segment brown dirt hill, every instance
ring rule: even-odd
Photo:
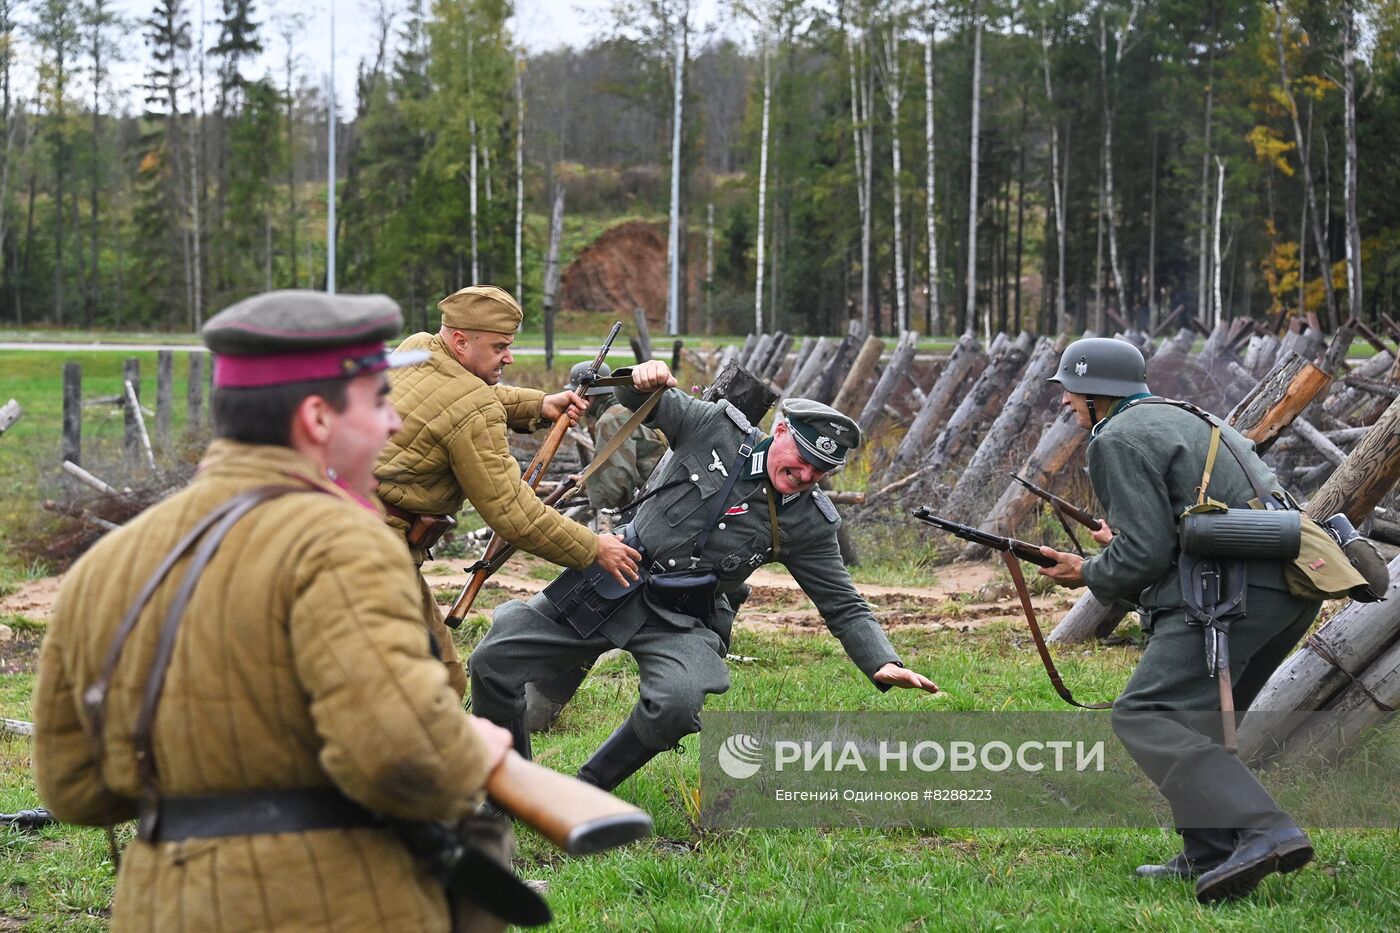
[[[660,225],[630,220],[608,230],[584,250],[564,272],[560,294],[560,305],[564,310],[601,311],[620,316],[629,316],[636,306],[645,309],[650,326],[663,326],[666,305],[667,291],[666,235]]]

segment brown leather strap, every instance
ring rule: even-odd
[[[415,513],[392,504],[387,503],[380,501],[388,515],[406,522],[411,526],[419,518],[419,514]]]
[[[1017,558],[1009,551],[1000,551],[1008,568],[1017,591],[1035,644],[1047,674],[1058,695],[1070,705],[1085,709],[1110,709],[1113,703],[1104,702],[1087,704],[1077,701],[1063,682],[1054,663],[1037,622],[1026,584]]]
[[[102,735],[106,702],[113,676],[138,619],[153,596],[178,561],[198,545],[164,620],[135,728],[134,740],[138,774],[143,786],[143,798],[152,813],[158,794],[158,775],[154,760],[152,729],[180,621],[203,571],[233,525],[256,506],[270,499],[293,492],[322,492],[315,487],[309,486],[264,486],[244,491],[223,503],[205,516],[167,553],[128,608],[108,650],[100,679],[84,691],[83,701],[88,715],[88,735],[99,772],[103,756]],[[153,838],[154,826],[143,820],[140,837],[147,840]]]

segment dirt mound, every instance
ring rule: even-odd
[[[666,309],[667,293],[666,235],[660,225],[631,221],[612,227],[586,248],[564,272],[559,298],[562,309],[581,311],[602,311],[617,315],[630,315],[634,307],[644,308],[650,325],[662,326]]]

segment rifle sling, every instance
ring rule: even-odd
[[[1082,709],[1109,709],[1113,704],[1108,702],[1090,703],[1082,703],[1076,700],[1064,683],[1053,661],[1037,621],[1026,584],[1017,558],[1008,549],[1001,552],[1010,573],[1018,594],[1033,639],[1047,674],[1058,695],[1068,704]]]

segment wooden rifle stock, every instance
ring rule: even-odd
[[[594,786],[526,760],[511,749],[487,781],[487,792],[499,806],[539,832],[558,848],[572,855],[595,853],[644,838],[652,832],[652,819],[646,812]]]

